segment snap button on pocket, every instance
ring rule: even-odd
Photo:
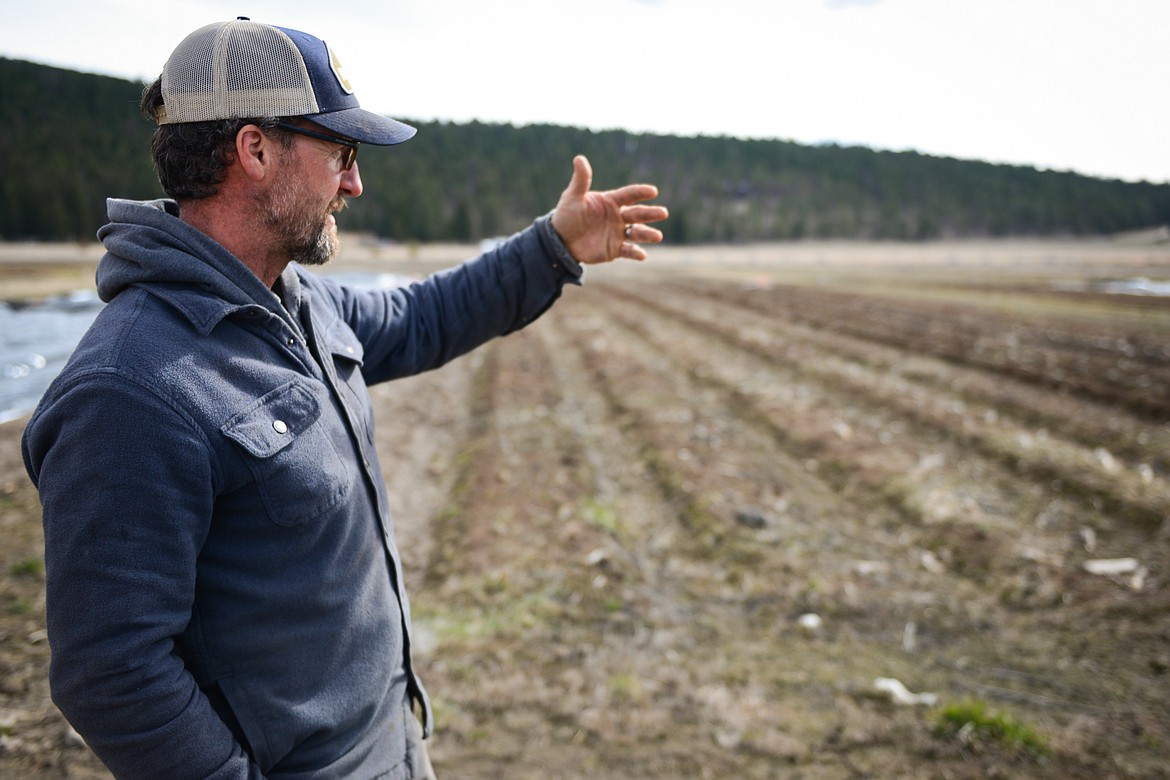
[[[298,377],[270,391],[233,416],[221,426],[223,434],[240,446],[245,466],[250,470],[267,518],[277,525],[290,528],[300,526],[328,511],[343,498],[353,483],[353,470],[344,463],[338,454],[337,445],[348,441],[343,421],[336,415],[322,415],[322,401],[313,385]]]

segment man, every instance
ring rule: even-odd
[[[22,452],[44,507],[48,621],[53,699],[101,759],[117,776],[164,778],[406,778],[431,776],[414,708],[431,731],[429,704],[410,660],[410,614],[377,455],[367,385],[425,371],[535,320],[590,263],[646,256],[638,242],[659,242],[662,233],[644,224],[667,218],[665,208],[642,203],[657,194],[649,184],[591,193],[589,164],[580,156],[555,210],[490,253],[403,290],[351,290],[303,270],[328,261],[338,249],[334,213],[363,191],[355,156],[360,143],[391,146],[411,138],[414,128],[361,109],[331,50],[314,36],[240,19],[202,28],[183,40],[143,98],[143,110],[159,124],[151,147],[161,183],[172,200],[138,203],[111,199],[97,284],[106,306],[27,425]]]

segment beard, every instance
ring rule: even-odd
[[[271,230],[275,240],[288,258],[305,266],[319,266],[330,262],[338,253],[340,245],[335,223],[328,218],[332,212],[344,209],[347,204],[343,198],[337,197],[325,207],[319,207],[308,198],[302,196],[288,169],[282,169],[271,189],[258,196],[263,216],[263,223]]]

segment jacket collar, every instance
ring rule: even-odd
[[[252,271],[220,244],[180,219],[178,206],[173,200],[133,201],[111,199],[106,202],[110,221],[97,232],[108,252],[99,263],[96,276],[99,294],[107,303],[128,287],[140,287],[168,303],[189,320],[197,331],[205,335],[226,317],[246,309],[261,308],[276,314],[299,332],[300,328],[279,297],[262,282]],[[290,265],[281,276],[285,297],[295,311],[299,309],[302,290],[294,269]]]

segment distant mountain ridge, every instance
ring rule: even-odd
[[[478,123],[413,122],[420,130],[415,139],[399,147],[363,149],[359,161],[365,192],[341,218],[345,229],[403,241],[472,240],[515,231],[552,207],[567,180],[573,154],[588,154],[602,188],[634,180],[656,182],[673,215],[665,230],[674,243],[743,242],[812,238],[927,239],[947,237],[1084,236],[1146,230],[1170,224],[1170,184],[1134,183],[1030,168],[863,148],[722,137],[682,137],[540,125],[522,126]],[[138,115],[140,83],[0,57],[0,237],[5,240],[89,240],[104,221],[105,197],[150,198],[161,196],[149,159],[150,124]]]

